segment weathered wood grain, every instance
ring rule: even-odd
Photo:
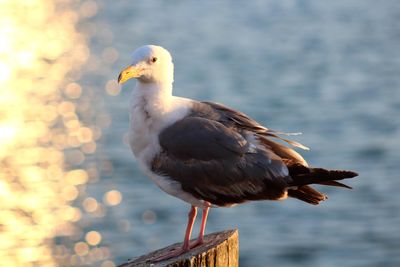
[[[118,267],[138,267],[144,266],[159,267],[163,266],[174,267],[237,267],[239,259],[239,251],[238,230],[227,230],[221,232],[213,233],[205,236],[204,239],[205,240],[204,244],[192,249],[188,252],[175,258],[174,258],[159,262],[152,262],[152,260],[160,255],[167,253],[169,251],[180,247],[183,243],[177,243],[164,248],[139,257],[121,265]]]

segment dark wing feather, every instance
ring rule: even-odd
[[[285,189],[291,181],[286,167],[281,158],[271,151],[263,147],[250,149],[250,145],[240,132],[215,120],[209,119],[205,116],[189,116],[177,122],[163,130],[159,137],[162,152],[153,159],[152,170],[161,175],[165,175],[181,183],[183,189],[196,197],[221,206],[244,202],[248,200],[267,199],[278,199],[284,195]]]
[[[160,133],[159,141],[162,148],[175,158],[183,160],[192,159],[203,160],[222,159],[226,159],[238,156],[242,156],[248,149],[249,145],[242,135],[226,127],[222,124],[218,122],[199,117],[189,117],[177,122]]]
[[[201,110],[205,110],[209,113],[207,115],[214,113],[213,119],[217,120],[226,125],[233,125],[244,130],[247,130],[256,133],[264,133],[269,130],[245,114],[239,111],[230,108],[218,103],[210,102],[201,102],[197,103],[197,107],[202,106]]]
[[[210,102],[200,102],[196,105],[206,105],[217,114],[216,119],[221,122],[225,125],[234,125],[240,129],[247,130],[264,137],[271,137],[279,139],[293,146],[298,147],[305,150],[309,150],[309,148],[298,142],[281,137],[280,135],[294,135],[291,133],[285,133],[272,130],[265,127],[261,125],[253,119],[241,112],[237,111],[218,103]]]

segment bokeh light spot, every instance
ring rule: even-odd
[[[102,238],[100,233],[96,231],[91,231],[86,234],[85,239],[88,244],[94,246],[98,245],[101,241]]]
[[[106,63],[111,64],[115,62],[118,59],[119,55],[116,49],[112,47],[106,47],[102,52],[102,58]]]
[[[121,89],[121,87],[116,80],[109,80],[106,84],[105,88],[108,94],[114,96],[118,95],[120,93]]]
[[[88,180],[88,175],[86,171],[79,169],[78,170],[74,170],[70,171],[66,174],[65,180],[71,185],[77,185],[86,183]]]
[[[75,200],[78,196],[79,192],[76,187],[72,185],[65,186],[67,187],[62,188],[61,194],[64,199],[70,201]]]
[[[115,190],[111,190],[104,195],[103,200],[103,201],[106,205],[113,206],[120,204],[120,203],[122,200],[122,195],[119,191]]]
[[[94,212],[96,211],[98,207],[98,203],[97,200],[91,197],[86,198],[83,202],[83,205],[84,209],[88,212]]]
[[[92,17],[97,14],[98,8],[97,4],[95,1],[89,0],[84,2],[83,2],[80,8],[80,14],[85,17]]]
[[[80,256],[84,256],[84,255],[88,254],[89,248],[88,244],[87,244],[84,242],[79,242],[75,244],[74,249],[75,253]]]
[[[82,92],[82,89],[80,85],[76,83],[70,83],[65,87],[64,92],[66,95],[68,97],[72,99],[76,99],[80,97]]]

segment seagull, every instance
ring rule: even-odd
[[[264,200],[282,200],[290,197],[315,205],[328,198],[309,185],[314,184],[352,188],[338,181],[359,175],[352,171],[326,169],[310,167],[303,157],[290,146],[307,149],[304,145],[283,137],[290,134],[266,128],[245,114],[221,104],[212,102],[202,102],[172,95],[174,67],[170,53],[162,47],[154,45],[145,45],[134,51],[132,64],[123,70],[117,79],[120,85],[133,77],[138,80],[131,96],[130,113],[129,144],[142,172],[165,192],[186,202],[191,205],[182,247],[171,251],[155,260],[165,260],[182,254],[204,242],[204,235],[209,209],[215,207],[228,207],[249,201]],[[203,210],[198,239],[193,243],[189,243],[198,208]]]

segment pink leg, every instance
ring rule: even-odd
[[[154,262],[165,260],[178,256],[190,250],[190,245],[189,245],[191,233],[192,233],[192,230],[197,213],[197,209],[195,206],[191,206],[191,209],[188,215],[188,222],[185,234],[183,245],[180,249],[170,251],[166,254],[160,256],[153,259],[151,260]]]
[[[211,205],[210,203],[206,202],[205,205],[207,205],[203,208],[202,213],[202,219],[199,234],[197,239],[194,244],[193,243],[190,247],[192,248],[195,247],[204,243],[204,234],[207,220],[209,209]]]
[[[186,230],[185,235],[183,246],[182,248],[185,252],[189,250],[190,249],[189,244],[193,226],[197,215],[197,209],[195,206],[191,206],[191,209],[188,215],[188,222]]]

